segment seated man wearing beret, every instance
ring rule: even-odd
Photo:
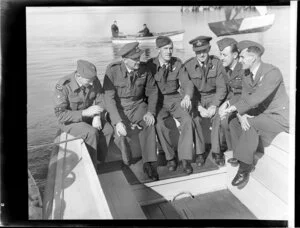
[[[237,41],[232,38],[227,38],[227,37],[217,41],[221,56],[220,57],[222,63],[225,68],[227,76],[226,81],[227,88],[229,93],[227,95],[226,100],[218,110],[221,110],[229,104],[227,103],[234,104],[240,99],[242,88],[242,82],[244,71],[242,68],[242,63],[238,62],[239,56],[237,45]],[[228,122],[233,121],[231,120],[237,117],[235,112],[225,118],[221,121],[221,125],[219,131],[220,137],[219,135],[221,154],[222,152],[223,137],[225,136],[227,147],[234,152],[233,146],[236,145],[236,141],[231,142],[237,138],[235,136],[231,137],[234,132],[230,132]],[[234,166],[238,165],[238,162],[233,153],[233,158],[231,158],[227,161]]]
[[[240,164],[238,171],[232,182],[232,186],[245,186],[249,178],[249,175],[252,170],[253,166],[254,153],[256,152],[259,142],[259,136],[270,142],[279,132],[289,132],[289,99],[286,92],[282,75],[279,69],[273,65],[262,62],[261,57],[264,52],[264,47],[256,42],[246,40],[238,43],[238,48],[240,52],[240,61],[244,70],[246,70],[250,73],[243,77],[242,94],[238,102],[232,105],[230,101],[226,108],[220,111],[221,119],[233,112],[237,112],[239,117],[238,120],[236,118],[229,123],[230,131],[234,131],[237,137],[237,144],[235,147],[235,155]]]
[[[196,162],[199,167],[203,166],[205,162],[205,143],[201,123],[202,118],[208,118],[212,120],[211,141],[212,148],[211,146],[212,155],[217,165],[224,166],[224,159],[219,147],[219,134],[220,118],[216,111],[217,109],[223,102],[227,93],[225,81],[225,71],[221,61],[216,57],[212,55],[208,55],[211,47],[210,44],[211,37],[204,36],[200,36],[191,40],[189,43],[193,45],[193,49],[196,55],[196,56],[189,59],[184,63],[184,69],[183,73],[188,75],[194,86],[194,92],[192,102],[192,116],[196,126],[195,135],[197,136],[195,141],[196,155]]]
[[[76,137],[81,136],[84,140],[92,160],[95,166],[95,168],[99,158],[97,155],[97,148],[99,148],[102,154],[107,152],[107,147],[110,141],[113,131],[111,125],[103,120],[104,126],[101,121],[100,114],[104,112],[104,102],[101,84],[97,76],[96,67],[90,62],[83,60],[77,60],[77,70],[74,72],[62,78],[56,85],[54,94],[55,114],[58,119],[60,129]],[[103,134],[105,135],[107,141],[103,140]]]
[[[173,49],[173,42],[169,37],[163,36],[159,36],[156,40],[156,44],[159,53],[157,57],[151,59],[146,63],[154,76],[157,85],[159,90],[158,109],[156,130],[157,130],[158,139],[166,155],[166,159],[168,160],[167,166],[170,171],[176,170],[177,164],[174,148],[170,136],[170,128],[167,127],[165,123],[170,116],[176,118],[180,123],[180,128],[181,130],[178,143],[178,156],[180,161],[181,159],[185,173],[189,174],[193,172],[192,167],[190,164],[193,154],[193,126],[191,117],[188,111],[191,105],[191,97],[193,93],[193,85],[187,75],[181,74],[182,64],[181,60],[175,57],[172,57]],[[178,90],[180,87],[180,83],[184,93],[182,100],[182,97]]]
[[[154,115],[156,114],[157,94],[157,88],[155,84],[155,81],[150,71],[147,69],[145,64],[140,63],[140,56],[144,52],[138,48],[139,42],[133,42],[123,46],[119,52],[119,55],[122,56],[122,60],[111,64],[108,66],[105,74],[103,87],[105,92],[105,99],[108,111],[117,136],[116,143],[120,148],[123,156],[124,163],[128,165],[130,164],[130,156],[123,151],[125,148],[121,145],[127,144],[127,141],[131,139],[132,135],[138,131],[139,141],[142,154],[144,172],[145,172],[151,180],[158,180],[158,176],[156,163],[157,159],[156,148],[156,136],[154,124],[155,120]]]

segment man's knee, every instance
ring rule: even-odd
[[[220,123],[222,128],[225,129],[229,129],[228,119],[226,118],[222,120],[221,121]]]

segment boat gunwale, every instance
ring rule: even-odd
[[[167,32],[156,33],[152,36],[143,37],[137,36],[129,36],[131,35],[124,37],[113,37],[111,38],[112,42],[115,41],[119,41],[136,40],[153,40],[157,38],[157,37],[161,35],[168,36],[173,36],[182,34],[186,31],[184,30],[179,30],[175,31]]]

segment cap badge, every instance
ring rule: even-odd
[[[199,39],[196,44],[196,46],[201,46],[202,44],[202,43]]]

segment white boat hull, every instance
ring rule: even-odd
[[[117,44],[124,44],[132,42],[138,42],[142,44],[143,43],[155,43],[155,41],[158,36],[154,36],[150,37],[136,37],[128,38],[112,39],[112,43]],[[166,33],[166,36],[170,37],[174,43],[175,42],[182,41],[183,39],[184,33],[178,33],[180,34],[168,35]]]

